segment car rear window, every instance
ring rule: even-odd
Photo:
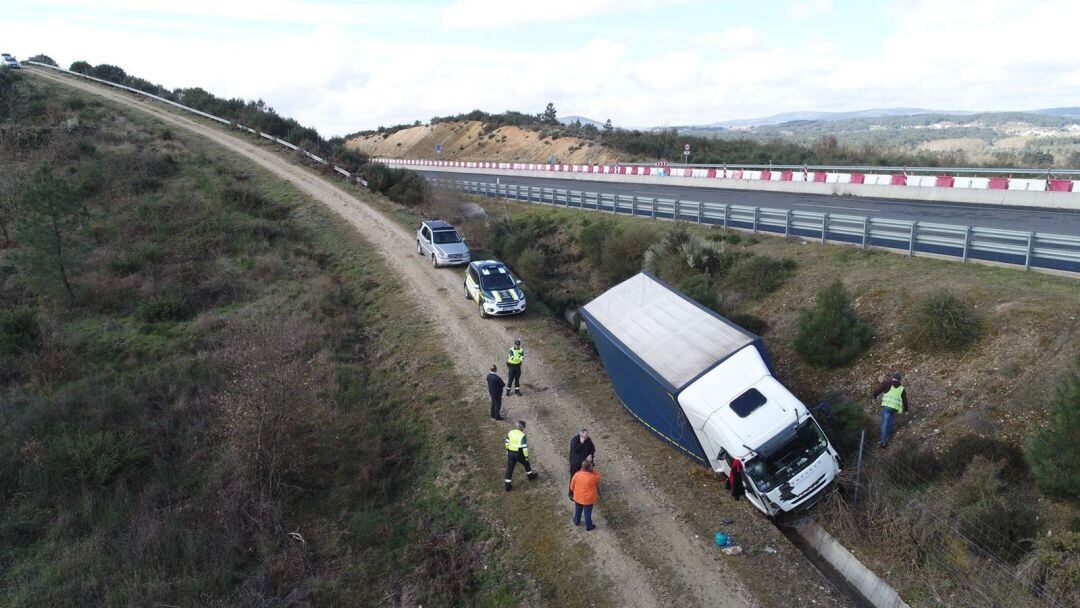
[[[751,388],[734,399],[730,404],[731,409],[740,417],[744,418],[757,409],[767,401],[766,397],[755,388]]]

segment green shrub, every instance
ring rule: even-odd
[[[1046,594],[1054,598],[1062,605],[1071,608],[1080,607],[1080,595],[1076,594],[1080,586],[1080,532],[1066,531],[1042,537],[1035,544],[1034,549],[1021,568],[1022,572],[1029,581],[1043,589]]]
[[[133,431],[118,433],[107,431],[74,431],[60,436],[55,442],[51,451],[53,458],[53,473],[57,476],[57,480],[72,480],[99,485],[106,485],[123,471],[139,464],[148,456],[148,451],[140,445]]]
[[[547,261],[543,253],[533,248],[524,250],[518,255],[515,269],[524,277],[533,281],[539,281],[544,279],[546,275]]]
[[[797,353],[806,361],[814,365],[830,368],[843,365],[853,360],[869,345],[872,339],[872,327],[860,318],[855,311],[849,296],[841,283],[837,281],[818,293],[816,305],[811,309],[800,310],[794,347]]]
[[[974,435],[966,435],[958,440],[945,451],[941,459],[944,470],[958,475],[974,457],[981,457],[994,462],[1003,462],[1008,470],[1019,473],[1027,471],[1027,465],[1022,450],[1015,445],[1002,440],[991,437],[982,437]]]
[[[587,218],[582,224],[578,233],[578,239],[579,245],[586,259],[598,268],[602,263],[604,246],[608,238],[615,230],[616,223],[606,219],[592,220]]]
[[[706,307],[718,312],[722,312],[718,298],[711,279],[707,274],[702,273],[690,276],[679,284],[678,288],[688,296]]]
[[[794,272],[796,266],[794,261],[786,258],[779,260],[760,255],[751,255],[735,262],[727,272],[725,283],[727,287],[750,298],[758,298],[773,292],[779,288]]]
[[[171,295],[161,295],[150,298],[139,305],[136,316],[141,320],[148,323],[183,320],[187,315],[187,307],[184,301],[178,297]]]
[[[1060,384],[1056,397],[1049,406],[1049,423],[1029,438],[1027,443],[1026,456],[1037,485],[1042,491],[1051,496],[1075,500],[1080,498],[1080,373],[1074,373]]]
[[[993,462],[981,456],[976,456],[968,464],[963,474],[951,488],[951,513],[961,532],[982,548],[1003,559],[1015,562],[1026,552],[1024,547],[1032,538],[1037,528],[1037,515],[1032,500],[1013,488],[1007,487],[1002,477],[1003,462]]]
[[[765,334],[769,330],[769,325],[765,320],[748,313],[736,313],[728,316],[729,320],[739,326],[751,332],[760,336]]]
[[[815,415],[819,422],[825,426],[830,441],[842,456],[852,461],[857,458],[860,434],[862,430],[872,425],[873,421],[859,405],[847,400],[840,400],[831,404],[831,417],[825,421]],[[872,433],[867,433],[866,445],[872,445],[873,437]]]
[[[971,306],[944,289],[932,292],[921,299],[906,316],[905,323],[906,328],[905,341],[908,346],[916,350],[924,352],[949,351],[953,352],[964,350],[979,339],[981,332],[981,323],[979,317]]]
[[[15,355],[25,352],[33,352],[39,348],[41,336],[35,308],[28,306],[22,306],[9,310],[0,310],[0,355]]]
[[[620,282],[634,275],[642,269],[642,263],[645,252],[653,242],[654,234],[652,230],[642,225],[632,224],[621,227],[607,239],[604,245],[600,273],[601,278],[609,285]]]

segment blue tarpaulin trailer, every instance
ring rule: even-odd
[[[785,511],[815,495],[834,478],[839,469],[835,452],[803,404],[773,377],[773,366],[760,338],[692,300],[650,274],[640,273],[605,292],[580,309],[614,388],[624,406],[651,431],[699,463],[727,474],[732,459],[741,459],[750,471],[759,474],[749,495],[753,503],[768,514]]]

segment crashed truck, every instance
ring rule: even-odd
[[[623,405],[650,430],[694,460],[728,476],[734,458],[742,461],[745,493],[751,503],[769,517],[806,509],[823,497],[840,471],[839,456],[803,403],[774,378],[772,364],[760,338],[692,300],[645,271],[613,287],[583,307],[580,312],[594,340],[604,366]]]

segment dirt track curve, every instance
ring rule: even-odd
[[[460,270],[435,270],[415,253],[415,237],[387,217],[334,184],[249,141],[108,88],[32,69],[34,75],[85,91],[150,114],[163,121],[194,132],[254,162],[290,183],[348,220],[385,261],[427,305],[421,310],[454,349],[457,372],[475,389],[475,400],[487,400],[481,381],[488,365],[503,353],[513,336],[520,336],[527,353],[525,376],[531,386],[550,387],[540,392],[527,391],[525,396],[503,399],[509,421],[520,417],[533,422],[527,432],[534,463],[545,482],[533,490],[538,502],[546,501],[569,520],[565,486],[565,440],[583,423],[594,436],[607,436],[601,448],[604,497],[621,496],[639,525],[614,528],[605,522],[603,504],[597,511],[598,530],[580,536],[595,553],[594,568],[612,581],[613,604],[631,607],[678,606],[742,607],[756,604],[747,591],[715,557],[705,540],[697,539],[687,525],[678,520],[678,510],[655,484],[621,442],[616,429],[591,415],[581,400],[564,388],[551,367],[528,347],[544,340],[522,324],[479,319],[474,303],[464,300]],[[662,571],[649,563],[663,562]]]

